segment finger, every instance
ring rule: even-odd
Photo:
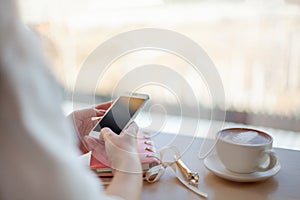
[[[98,145],[100,144],[97,139],[89,136],[85,136],[84,138],[84,142],[85,140],[87,150],[91,151],[97,148]]]
[[[94,114],[93,116],[99,117],[104,115],[106,111],[107,110],[101,109],[99,109],[93,108]]]
[[[124,131],[125,134],[128,134],[135,137],[137,136],[139,128],[137,124],[133,121],[133,122],[130,123],[130,124]]]
[[[94,118],[92,117],[91,119],[93,126],[96,126],[102,118],[103,117],[98,117]]]
[[[73,120],[74,119],[75,119],[79,117],[80,118],[89,118],[93,117],[102,116],[105,114],[106,110],[100,109],[101,110],[96,109],[93,107],[91,108],[90,108],[78,110],[72,113]]]
[[[132,121],[128,127],[128,129],[129,129],[135,132],[138,132],[139,128],[136,122],[134,121]]]
[[[94,107],[97,109],[107,110],[111,105],[112,105],[113,101],[107,101],[109,102],[102,103]]]
[[[101,129],[101,131],[100,137],[102,137],[105,142],[112,139],[112,138],[117,136],[117,134],[116,134],[109,128],[105,128]]]

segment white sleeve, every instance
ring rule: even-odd
[[[76,136],[70,124],[66,119],[61,109],[61,92],[55,82],[49,74],[45,66],[38,46],[35,41],[32,33],[17,22],[14,8],[13,1],[9,0],[0,0],[0,94],[0,131],[0,200],[17,200],[21,199],[40,200],[78,200],[117,199],[117,197],[110,197],[105,195],[101,182],[87,167],[82,164],[78,158],[79,152],[77,148]]]

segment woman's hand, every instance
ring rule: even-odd
[[[84,138],[87,145],[88,150],[91,150],[94,157],[103,163],[110,166],[114,170],[132,173],[141,173],[141,167],[139,158],[138,153],[137,142],[138,126],[133,121],[128,127],[128,128],[123,131],[118,135],[108,128],[102,128],[98,139],[88,136]]]
[[[92,120],[92,117],[100,117],[104,115],[107,109],[111,106],[112,102],[112,101],[104,103],[103,103],[96,106],[92,108],[79,110],[77,111],[72,112],[68,117],[70,117],[74,124],[75,130],[77,134],[80,141],[80,149],[83,153],[87,153],[88,151],[84,140],[84,136],[88,135],[92,129],[98,122],[100,120]]]
[[[96,158],[101,161],[105,156],[110,162],[109,164],[114,171],[114,177],[112,181],[106,190],[106,193],[110,195],[123,197],[121,198],[125,199],[136,200],[141,198],[142,180],[142,170],[141,163],[139,159],[137,145],[137,138],[138,128],[135,123],[131,123],[129,127],[123,131],[122,131],[120,135],[116,134],[108,128],[103,128],[98,139],[89,136],[85,136],[85,140],[88,148],[92,151],[92,155]]]

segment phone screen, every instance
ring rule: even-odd
[[[100,132],[101,128],[107,127],[117,134],[120,134],[125,127],[138,110],[144,103],[147,99],[132,97],[124,96],[120,96],[113,105],[100,121],[96,127],[95,126],[94,131]]]

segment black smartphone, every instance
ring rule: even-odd
[[[96,132],[99,133],[101,129],[102,128],[107,127],[117,134],[119,134],[131,123],[138,113],[149,99],[149,95],[145,94],[135,93],[131,93],[127,95],[123,95],[117,98],[111,106],[106,112],[102,118],[97,125],[93,128],[92,132]]]

